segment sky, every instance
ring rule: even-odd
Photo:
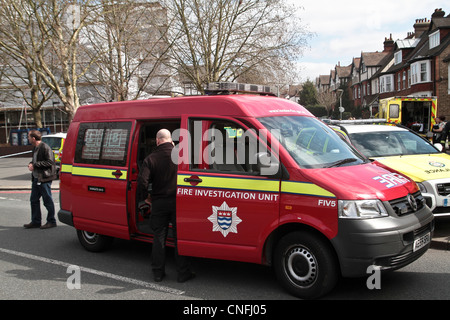
[[[299,15],[307,29],[315,35],[308,41],[308,47],[298,62],[300,70],[300,82],[308,80],[314,81],[320,75],[327,75],[340,62],[341,67],[351,65],[353,58],[360,57],[361,52],[371,52],[382,51],[384,39],[392,34],[393,40],[404,39],[408,32],[413,32],[416,19],[429,19],[436,8],[442,8],[446,15],[450,14],[450,4],[444,5],[444,1],[426,0],[377,0],[373,1],[349,0],[334,1],[330,0],[296,0],[295,4],[302,7],[299,11]]]

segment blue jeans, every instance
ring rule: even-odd
[[[31,194],[30,198],[31,208],[31,216],[33,224],[41,224],[41,213],[40,198],[42,197],[44,205],[48,212],[47,219],[47,223],[56,224],[54,203],[53,201],[51,191],[51,186],[52,182],[38,183],[37,179],[33,177]]]

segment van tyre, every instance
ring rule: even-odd
[[[335,286],[338,280],[339,274],[339,268],[333,251],[327,243],[319,237],[310,232],[293,232],[283,237],[278,243],[275,250],[273,265],[277,278],[285,289],[292,294],[300,298],[307,299],[313,299],[318,298],[330,292]]]
[[[77,230],[77,235],[80,242],[83,247],[89,251],[94,252],[100,252],[105,250],[109,248],[113,242],[113,238],[95,233],[81,230]]]

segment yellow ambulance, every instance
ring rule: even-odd
[[[397,124],[401,124],[419,133],[424,136],[431,132],[437,115],[437,97],[392,97],[385,99],[380,99],[378,112],[376,115],[377,118],[385,119],[389,122],[392,122]]]
[[[349,120],[345,121],[331,121],[335,130],[345,135],[352,145],[367,157],[395,170],[413,179],[418,185],[427,204],[436,216],[450,216],[450,155],[446,154],[439,145],[433,145],[414,131],[400,126],[379,123],[369,120]]]

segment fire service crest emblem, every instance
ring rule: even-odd
[[[212,206],[213,214],[207,218],[212,222],[213,226],[212,232],[220,231],[225,238],[230,232],[234,233],[238,233],[237,229],[237,225],[242,221],[237,215],[237,207],[229,207],[227,203],[223,201],[223,203],[220,207]]]

